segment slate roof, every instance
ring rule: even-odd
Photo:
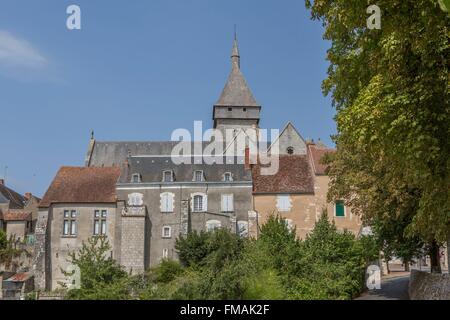
[[[335,149],[329,148],[323,145],[310,144],[308,145],[309,153],[314,172],[317,175],[326,175],[326,171],[327,167],[326,165],[322,164],[321,160],[325,154],[335,152]]]
[[[225,106],[256,107],[260,107],[253,95],[240,69],[240,59],[238,47],[237,40],[235,39],[232,51],[232,69],[225,86],[221,94],[219,99],[214,106]]]
[[[4,213],[3,214],[3,220],[6,221],[31,221],[32,217],[32,213],[30,212],[21,210],[13,209],[14,210],[9,210]]]
[[[9,200],[9,208],[12,209],[21,209],[24,207],[25,199],[23,196],[11,189],[7,187],[3,184],[0,184],[0,203],[7,203]]]
[[[44,208],[48,207],[54,203],[114,203],[116,200],[115,186],[120,176],[121,171],[119,167],[105,167],[101,168],[89,167],[61,167],[39,205],[39,207]]]
[[[163,172],[167,170],[172,170],[174,175],[174,183],[185,182],[193,182],[194,171],[199,170],[203,171],[205,182],[222,182],[224,173],[231,172],[234,182],[251,182],[251,170],[245,170],[243,157],[235,157],[231,162],[233,163],[216,164],[194,163],[193,157],[190,164],[175,164],[170,157],[152,156],[145,157],[131,157],[129,160],[129,166],[128,170],[124,170],[120,180],[121,183],[130,183],[133,174],[137,173],[140,174],[143,183],[162,183]]]
[[[103,167],[122,166],[129,155],[135,156],[140,155],[170,155],[174,147],[181,142],[177,141],[142,141],[138,142],[128,141],[98,141],[94,140],[92,150],[88,151],[86,166],[95,167]],[[210,142],[196,142],[202,144],[202,147],[206,147]],[[191,149],[194,150],[193,142]]]
[[[274,175],[261,175],[261,165],[256,165],[252,167],[253,185],[253,194],[260,194],[301,193],[314,194],[314,185],[312,169],[307,155],[280,155],[279,160],[279,171]]]

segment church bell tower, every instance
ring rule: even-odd
[[[235,32],[234,42],[231,55],[232,69],[225,86],[221,94],[219,99],[215,104],[213,108],[213,112],[214,128],[222,130],[258,127],[260,118],[261,105],[257,103],[240,69],[240,57],[237,38]]]

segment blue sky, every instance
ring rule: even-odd
[[[192,129],[194,120],[202,120],[208,127],[212,125],[212,106],[217,100],[229,74],[234,24],[237,24],[242,70],[258,102],[263,105],[261,128],[282,128],[290,119],[305,138],[319,138],[331,145],[330,135],[335,132],[334,113],[329,97],[323,97],[320,87],[327,71],[326,50],[330,44],[322,39],[323,28],[319,22],[311,20],[302,0],[213,0],[154,0],[148,1],[64,0],[1,0],[0,8],[0,178],[8,165],[7,184],[20,192],[30,191],[42,197],[60,165],[83,165],[91,129],[95,130],[97,140],[169,140],[172,131],[177,128]],[[71,4],[80,5],[82,13],[82,30],[69,31],[66,27],[66,7]]]

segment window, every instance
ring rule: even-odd
[[[237,234],[241,237],[247,237],[248,235],[248,222],[246,221],[238,221],[237,224]]]
[[[223,196],[222,194],[221,211],[224,212],[232,212],[234,211],[233,202],[233,194],[224,194]]]
[[[227,111],[230,111],[231,113],[232,109],[231,107],[227,109],[229,110]]]
[[[223,177],[223,181],[228,182],[229,182],[233,181],[232,176],[233,175],[229,172],[225,172],[227,173],[224,173]]]
[[[132,175],[132,183],[139,183],[141,182],[141,178],[140,174],[136,173]]]
[[[142,206],[143,204],[143,194],[137,193],[133,193],[128,195],[128,204],[131,206]]]
[[[164,259],[168,259],[169,254],[169,250],[166,248],[164,248],[162,254],[162,258]]]
[[[292,232],[295,228],[295,226],[293,222],[293,220],[289,219],[284,219],[284,221],[288,229],[288,230]]]
[[[94,227],[93,234],[96,235],[106,235],[106,229],[107,225],[106,221],[107,215],[107,210],[95,210],[94,213]]]
[[[163,182],[173,182],[173,172],[168,170],[163,172]]]
[[[243,112],[246,112],[247,110],[247,108],[243,108]]]
[[[171,238],[171,227],[169,226],[164,226],[162,230],[162,237],[165,238]]]
[[[192,195],[192,202],[191,207],[194,213],[195,212],[203,212],[207,211],[207,197],[206,195],[201,193],[197,193]]]
[[[161,212],[166,213],[170,213],[174,211],[174,195],[175,194],[166,192],[167,193],[162,193],[160,196],[161,200],[160,201],[160,206]]]
[[[206,230],[209,232],[211,232],[217,229],[221,228],[221,222],[217,220],[208,220],[206,223]]]
[[[277,204],[276,204],[278,211],[282,212],[285,211],[290,211],[292,206],[290,196],[288,195],[278,195],[277,198]]]
[[[338,217],[345,217],[345,208],[344,201],[340,200],[339,200],[335,202],[335,216]]]
[[[77,233],[77,221],[76,223],[77,214],[75,210],[64,210],[63,229],[63,235],[68,236],[75,236]]]
[[[194,181],[199,182],[203,181],[203,171],[199,170],[196,170],[194,173]]]
[[[287,154],[291,155],[294,154],[294,148],[292,147],[288,147],[287,150]]]
[[[197,196],[194,196],[194,211],[198,212],[199,211],[203,211],[203,197],[199,195],[195,195]]]

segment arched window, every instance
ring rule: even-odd
[[[233,181],[232,174],[229,172],[225,172],[227,173],[224,173],[223,177],[223,181],[228,182],[229,182]]]
[[[133,193],[128,195],[128,205],[133,206],[142,206],[143,204],[143,194],[137,193]]]
[[[166,213],[170,213],[174,211],[174,194],[172,193],[166,192],[160,194],[160,206],[161,212]]]
[[[221,228],[221,222],[217,220],[208,220],[206,223],[206,230],[209,232],[211,232],[217,229]]]
[[[192,200],[191,207],[193,212],[203,212],[207,211],[207,198],[206,194],[201,193],[197,193],[192,195]]]

